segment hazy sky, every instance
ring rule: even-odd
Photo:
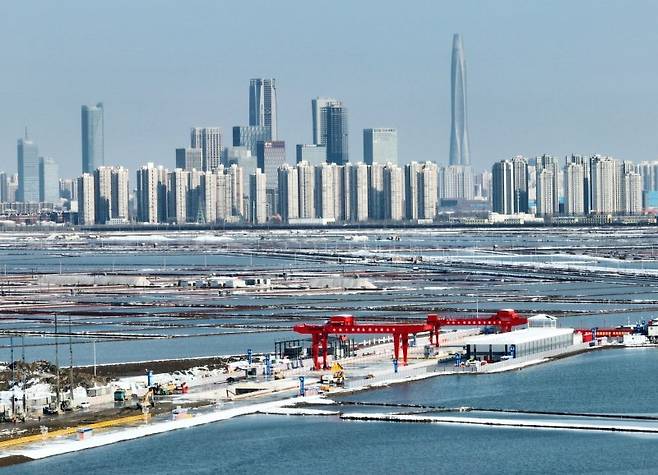
[[[479,169],[513,155],[600,153],[637,161],[658,159],[658,1],[439,1],[269,0],[227,1],[102,0],[58,1],[3,0],[0,21],[0,169],[16,170],[16,141],[27,124],[42,154],[58,160],[62,177],[80,174],[80,104],[102,101],[105,105],[105,163],[131,167],[150,161],[174,167],[174,148],[187,145],[190,126],[222,126],[229,146],[231,126],[248,124],[248,80],[253,77],[276,77],[279,95],[279,136],[287,142],[289,160],[294,160],[294,144],[311,142],[310,98],[323,94],[344,100],[349,108],[351,160],[361,160],[363,127],[398,127],[401,162],[430,159],[447,164],[449,145],[451,35],[459,31],[463,36],[467,70],[468,105],[472,163]]]

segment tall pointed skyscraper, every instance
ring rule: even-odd
[[[470,156],[468,132],[467,117],[466,80],[466,70],[461,37],[458,33],[453,38],[451,80],[451,126],[450,149],[449,164],[466,166],[470,165]]]

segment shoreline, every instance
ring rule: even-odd
[[[305,411],[294,407],[298,404],[332,404],[331,397],[358,393],[397,384],[409,383],[440,376],[452,376],[462,374],[497,374],[502,372],[513,371],[572,356],[596,349],[626,348],[622,345],[606,345],[579,350],[563,355],[559,358],[539,358],[525,361],[515,365],[508,365],[495,371],[485,372],[430,372],[388,379],[347,389],[338,388],[321,395],[300,396],[296,395],[273,401],[251,403],[229,408],[213,409],[213,403],[196,407],[200,412],[184,419],[174,420],[152,420],[137,426],[115,426],[106,432],[101,432],[86,440],[77,440],[69,438],[48,440],[41,442],[27,441],[23,443],[19,438],[11,445],[16,447],[8,451],[8,455],[0,458],[0,467],[13,459],[17,463],[88,449],[180,429],[198,426],[242,416],[255,414],[296,415],[334,415],[329,411]],[[297,391],[294,389],[284,389],[277,394],[281,395]],[[75,434],[75,429],[89,426],[83,424],[73,428],[69,433]],[[161,417],[169,411],[163,411],[154,417]],[[420,369],[423,365],[418,365],[408,370]],[[313,384],[310,389],[318,386]]]

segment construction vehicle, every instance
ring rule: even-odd
[[[285,378],[285,373],[283,369],[276,369],[274,372],[274,379],[276,380],[280,380]]]
[[[139,399],[137,406],[138,408],[143,409],[149,407],[153,407],[155,406],[154,399],[154,392],[153,388],[149,388]]]
[[[43,414],[46,415],[55,415],[59,413],[59,410],[56,403],[51,403],[43,407]]]
[[[321,380],[321,390],[326,391],[330,391],[332,386],[343,386],[345,381],[344,372],[344,368],[337,362],[333,362],[331,369],[331,374],[326,374],[322,375]]]
[[[333,379],[333,383],[338,386],[343,386],[345,380],[344,373],[344,369],[341,364],[337,362],[333,362],[331,369]]]
[[[162,396],[172,395],[176,389],[176,385],[172,383],[167,383],[163,384],[157,383],[152,388],[155,395]]]

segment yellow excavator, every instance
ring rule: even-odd
[[[333,386],[343,386],[345,380],[344,373],[344,369],[341,364],[337,362],[333,362],[331,369],[331,375],[326,374],[321,377],[321,384],[320,389],[324,391],[330,391]]]
[[[333,383],[338,386],[343,386],[345,380],[344,373],[344,369],[341,364],[337,362],[333,362],[331,369],[333,378]]]
[[[153,407],[155,406],[154,399],[154,393],[153,388],[149,388],[140,398],[137,405],[139,409],[143,409],[147,407]]]

